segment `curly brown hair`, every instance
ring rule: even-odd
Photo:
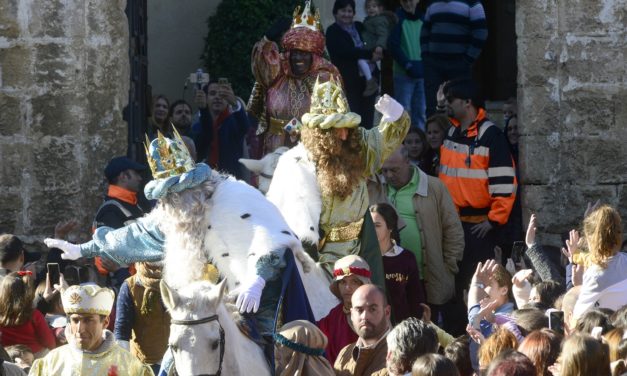
[[[334,129],[323,130],[318,128],[304,128],[301,133],[301,140],[315,163],[318,182],[323,196],[336,197],[342,200],[348,198],[363,177],[365,165],[360,133],[355,129],[349,129],[347,138],[344,142],[335,134]]]
[[[593,263],[603,268],[607,268],[607,263],[610,257],[614,256],[619,251],[622,240],[622,228],[621,217],[617,210],[607,205],[603,205],[595,210],[584,219],[583,226],[584,234],[587,241],[591,259]]]

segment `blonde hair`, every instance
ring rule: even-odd
[[[585,218],[583,222],[583,230],[585,238],[587,242],[591,261],[595,264],[603,268],[607,266],[608,259],[617,253],[621,244],[622,238],[622,227],[620,215],[617,210],[607,205],[603,205],[594,211]]]

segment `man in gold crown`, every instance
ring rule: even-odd
[[[286,32],[281,41],[284,52],[279,54],[278,45],[270,40],[266,36],[253,47],[251,65],[256,81],[248,103],[248,111],[258,118],[259,126],[257,133],[262,139],[262,156],[271,152],[281,146],[292,146],[296,143],[290,140],[283,128],[293,119],[299,119],[310,108],[310,96],[317,77],[322,82],[326,81],[332,76],[341,77],[336,67],[322,56],[325,48],[325,38],[320,27],[319,13],[311,11],[310,1],[306,1],[303,12],[299,13],[300,7],[296,8],[291,28]]]
[[[281,156],[274,174],[267,196],[279,209],[296,234],[305,244],[308,250],[328,272],[330,277],[335,261],[349,254],[360,254],[371,266],[373,283],[384,286],[383,271],[374,227],[367,211],[369,202],[366,179],[377,171],[385,160],[400,144],[408,131],[410,123],[408,115],[400,104],[385,94],[374,107],[383,115],[380,125],[369,130],[358,126],[361,120],[360,116],[349,111],[347,100],[338,82],[332,79],[326,82],[316,82],[312,95],[310,112],[302,116],[301,143]]]
[[[65,335],[69,344],[54,349],[43,358],[36,360],[28,374],[38,376],[67,375],[82,375],[87,376],[116,375],[145,376],[154,375],[149,366],[143,364],[126,350],[116,344],[112,333],[106,329],[114,300],[114,293],[111,289],[99,287],[95,285],[70,286],[62,294],[63,307],[68,317],[69,324],[66,328]]]

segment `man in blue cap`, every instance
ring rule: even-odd
[[[103,202],[97,211],[91,230],[104,226],[117,229],[134,222],[138,218],[143,216],[144,212],[138,204],[137,193],[141,190],[142,180],[140,172],[146,169],[145,165],[140,164],[124,156],[118,156],[110,160],[103,171],[108,183],[108,189]],[[120,265],[110,260],[97,258],[96,265],[101,274],[110,276],[112,285],[117,288],[129,276],[128,267],[124,265]]]

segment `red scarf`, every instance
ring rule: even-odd
[[[218,164],[219,158],[219,130],[221,126],[224,121],[230,114],[229,108],[228,107],[213,121],[212,140],[210,147],[209,161],[209,165],[213,168],[219,168]]]

